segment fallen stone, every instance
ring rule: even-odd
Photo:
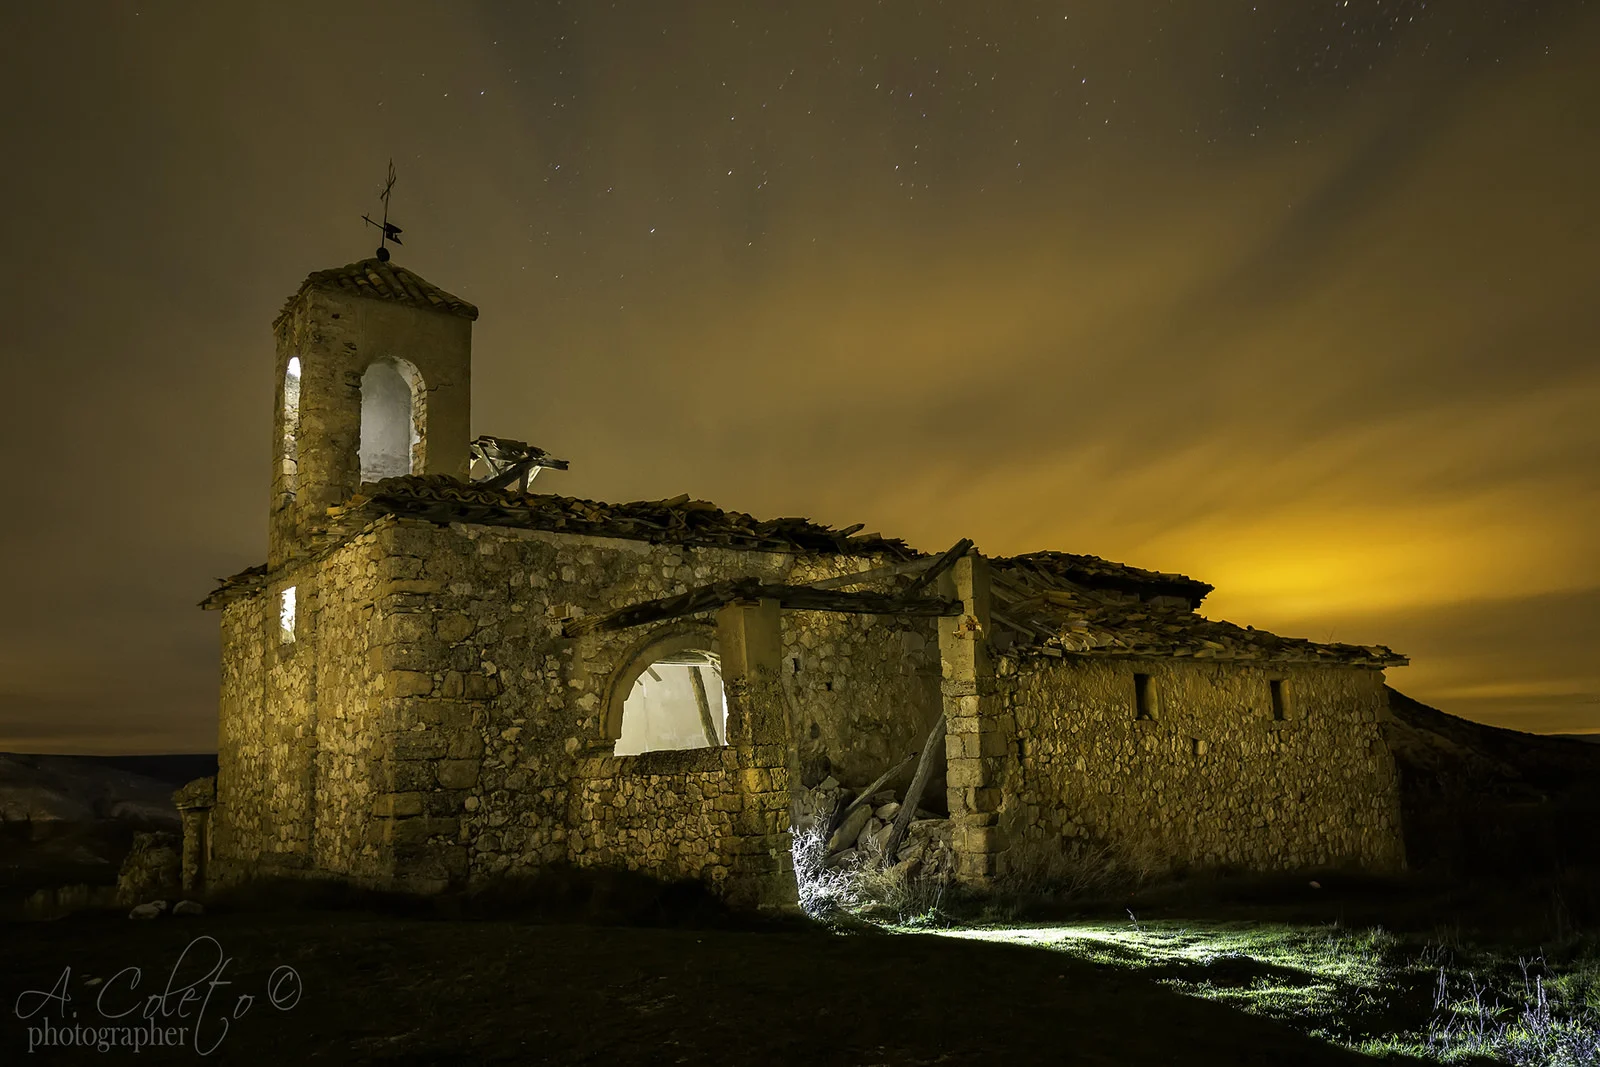
[[[871,816],[871,812],[866,806],[853,810],[828,841],[827,852],[832,853],[850,847],[855,843]]]
[[[204,912],[204,906],[196,900],[181,900],[172,909],[172,915],[177,916],[201,916]]]
[[[156,919],[168,909],[168,904],[164,899],[134,906],[129,913],[129,919],[147,920]]]

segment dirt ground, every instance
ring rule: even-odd
[[[797,924],[762,928],[638,928],[290,912],[134,921],[116,915],[5,925],[0,1063],[209,1062],[232,1064],[792,1064],[1328,1064],[1371,1062],[1267,1020],[1170,991],[1154,982],[1040,949],[876,932],[842,935]],[[27,1049],[45,1024],[134,1027],[147,1009],[165,1026],[188,1026],[181,1048]],[[199,999],[213,964],[228,959],[208,1002]],[[197,994],[185,1005],[180,989],[193,982]],[[166,999],[139,1000],[172,988]]]

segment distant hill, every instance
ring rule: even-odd
[[[195,754],[136,755],[124,756],[78,756],[66,757],[118,770],[125,771],[171,784],[175,788],[195,779],[216,775],[219,757],[214,753]]]
[[[1388,690],[1392,720],[1383,728],[1401,778],[1402,816],[1410,867],[1458,875],[1523,877],[1592,868],[1600,857],[1600,746],[1592,736],[1535,735],[1473,722],[1418,702],[1393,689]]]
[[[71,883],[105,884],[115,880],[117,870],[136,831],[180,831],[180,819],[170,797],[175,788],[192,779],[216,773],[215,755],[100,757],[0,753],[0,889],[12,890]]]

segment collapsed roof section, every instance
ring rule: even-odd
[[[1313,642],[1203,618],[1194,611],[1214,587],[1183,575],[1146,570],[1085,555],[1041,552],[990,560],[993,638],[997,650],[1018,656],[1141,656],[1375,667],[1402,666],[1410,661],[1385,647]],[[822,582],[791,606],[797,609],[847,610],[815,596],[816,590],[862,583],[888,583],[881,605],[849,608],[892,614],[908,593],[921,591],[918,572],[937,569],[942,558],[920,553],[901,540],[860,533],[861,524],[838,530],[801,518],[758,519],[682,495],[671,499],[617,504],[471,484],[446,476],[413,474],[366,485],[342,507],[330,509],[330,527],[319,550],[331,548],[383,515],[417,518],[439,524],[458,522],[685,545],[764,551],[877,556],[891,565],[861,575]],[[201,605],[212,609],[263,588],[270,576],[262,565],[223,580]]]
[[[803,518],[760,520],[741,512],[727,511],[684,494],[670,499],[613,504],[552,494],[528,493],[470,485],[448,476],[399,476],[366,487],[341,510],[384,512],[441,523],[464,522],[649,541],[659,543],[771,551],[863,555],[882,554],[894,560],[910,560],[921,555],[900,540],[860,533],[861,523],[839,531]]]
[[[1177,575],[1158,574],[1086,557],[1069,557],[1055,552],[991,561],[993,643],[999,651],[1021,656],[1132,656],[1373,667],[1405,666],[1410,660],[1386,647],[1314,642],[1204,618],[1193,610],[1211,586]],[[1075,560],[1092,560],[1099,566],[1080,569]],[[1039,557],[1050,557],[1054,566],[1045,566]]]
[[[341,507],[329,508],[329,529],[311,549],[313,556],[338,544],[383,515],[417,518],[440,524],[457,522],[684,545],[774,552],[876,556],[892,561],[913,561],[923,556],[899,539],[859,533],[864,523],[838,530],[803,518],[757,519],[745,513],[724,510],[685,494],[669,499],[617,504],[468,483],[446,475],[407,475],[365,485]],[[266,568],[259,565],[222,580],[200,606],[213,609],[239,596],[249,596],[268,581]]]

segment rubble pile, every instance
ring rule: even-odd
[[[883,789],[864,798],[829,776],[813,788],[797,790],[794,835],[799,842],[825,841],[820,850],[820,866],[825,870],[860,871],[879,868],[903,800],[894,789]],[[909,823],[896,857],[883,867],[908,879],[947,881],[955,868],[950,819],[918,807]]]

